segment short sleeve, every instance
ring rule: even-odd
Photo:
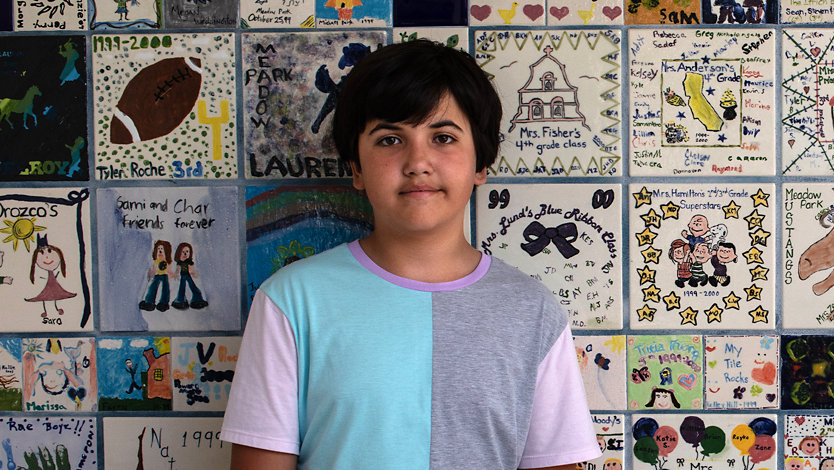
[[[593,426],[578,365],[573,339],[570,329],[566,326],[538,368],[531,423],[526,444],[521,461],[520,468],[535,468],[568,464],[586,461],[599,457],[601,453]]]
[[[300,445],[298,419],[297,350],[292,327],[283,312],[259,289],[254,298],[244,333],[232,386],[221,432],[221,439],[237,444],[279,452],[298,454]]]

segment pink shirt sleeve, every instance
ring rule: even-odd
[[[601,453],[586,400],[583,382],[579,370],[573,338],[570,329],[566,327],[538,368],[537,383],[533,404],[531,423],[526,444],[521,461],[520,468],[535,468],[568,464],[586,461],[599,457]]]
[[[233,382],[221,432],[221,439],[233,443],[280,452],[298,454],[300,444],[298,423],[297,360],[296,344],[291,326],[285,315],[260,289],[255,294],[243,337]]]

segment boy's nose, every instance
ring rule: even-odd
[[[404,172],[408,175],[426,174],[430,173],[432,168],[431,161],[431,150],[428,145],[412,141],[409,145],[407,157],[404,166]]]

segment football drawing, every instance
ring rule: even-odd
[[[155,139],[166,135],[179,126],[192,110],[199,96],[202,78],[201,60],[193,57],[178,57],[165,59],[145,67],[128,82],[114,110],[111,124],[110,141],[115,144],[128,144]]]

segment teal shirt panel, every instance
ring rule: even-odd
[[[298,356],[300,453],[299,469],[358,469],[384,461],[386,470],[429,468],[431,434],[432,338],[432,293],[405,289],[380,278],[361,266],[351,254],[345,244],[308,260],[301,261],[281,270],[261,287],[285,314],[294,332]]]

